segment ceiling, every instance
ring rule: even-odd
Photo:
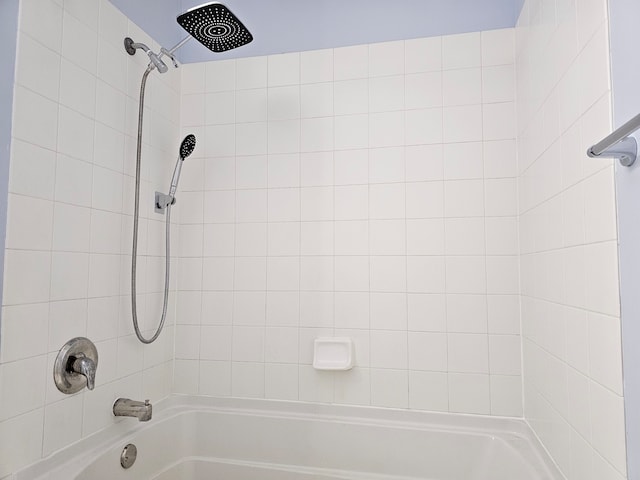
[[[213,53],[193,39],[180,49],[178,57],[184,63],[312,50],[345,46],[512,27],[516,24],[524,0],[222,0],[224,4],[243,22],[253,35],[255,41],[240,48],[219,54]],[[188,34],[175,21],[177,15],[207,0],[109,0],[120,10],[166,48],[172,47]]]

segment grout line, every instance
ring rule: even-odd
[[[483,178],[482,184],[483,202],[483,233],[484,249],[485,291],[485,308],[486,322],[485,320],[486,334],[485,339],[487,350],[487,376],[489,396],[488,401],[489,408],[488,415],[493,414],[491,379],[491,346],[489,330],[489,317],[488,304],[489,282],[488,267],[487,244],[487,190],[486,188],[487,180],[484,176],[485,167],[484,164],[484,148],[481,151]],[[482,129],[482,139],[484,144],[485,138],[485,132],[484,117],[485,113],[484,94],[484,77],[485,71],[481,67],[480,71],[481,99],[481,106],[480,104],[482,119],[481,127]]]
[[[442,160],[440,180],[442,187],[442,229],[443,250],[442,254],[444,262],[444,294],[442,295],[444,302],[445,325],[446,355],[446,386],[447,412],[452,412],[451,397],[451,380],[449,370],[450,361],[449,340],[449,320],[448,303],[447,260],[448,258],[446,246],[446,234],[447,230],[446,225],[446,209],[447,205],[445,188],[446,184],[445,179],[445,164],[446,160],[445,156],[444,129],[445,120],[444,115],[445,109],[443,105],[441,116],[441,121],[443,126],[442,137]],[[441,103],[443,103],[444,89],[443,83],[444,69],[443,60],[445,55],[444,50],[444,42],[440,41],[440,53],[441,61],[439,73],[440,73],[440,83],[441,89],[440,93]]]
[[[236,296],[235,286],[236,274],[236,249],[237,237],[236,233],[237,211],[237,200],[235,188],[237,179],[236,176],[237,165],[235,153],[235,139],[236,131],[234,122],[234,148],[233,163],[233,173],[234,197],[233,195],[234,207],[233,234],[233,266],[231,284],[231,306],[232,310],[231,315],[231,336],[230,341],[231,343],[229,365],[229,396],[234,398],[234,354],[233,349],[236,326],[236,310],[235,306]],[[237,105],[236,101],[237,95],[237,62],[234,62],[234,77],[235,79],[233,100],[234,98],[234,120],[237,116]],[[206,110],[205,117],[206,119]]]
[[[266,361],[267,341],[267,292],[269,287],[268,283],[269,273],[269,238],[268,234],[269,218],[269,200],[268,191],[269,183],[268,179],[269,161],[269,88],[267,88],[266,95],[266,115],[267,119],[266,124],[266,151],[264,155],[266,162],[266,183],[267,189],[265,203],[266,204],[265,211],[265,247],[264,251],[265,271],[264,287],[263,326],[263,387],[262,398],[268,398],[267,393],[267,365]]]
[[[372,363],[372,327],[371,323],[372,311],[372,287],[371,283],[373,266],[372,265],[373,256],[371,254],[371,185],[370,181],[371,165],[371,145],[372,141],[371,134],[371,110],[370,93],[371,89],[370,60],[370,46],[367,44],[367,76],[365,77],[367,93],[366,97],[367,103],[367,109],[366,113],[367,119],[367,147],[366,151],[367,155],[367,181],[366,185],[367,189],[367,216],[366,220],[367,226],[367,243],[368,267],[369,271],[368,280],[368,290],[367,294],[368,300],[368,326],[369,348],[369,405],[374,406],[374,369]]]
[[[301,394],[301,382],[303,365],[301,364],[300,357],[302,338],[302,323],[301,319],[302,309],[302,232],[302,223],[301,221],[302,215],[302,157],[301,153],[302,147],[302,106],[301,91],[299,90],[298,114],[300,118],[299,122],[298,137],[298,152],[296,153],[298,165],[298,180],[297,184],[298,198],[298,210],[299,214],[298,221],[298,235],[297,254],[299,266],[298,304],[298,400],[300,400]]]

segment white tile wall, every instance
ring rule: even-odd
[[[183,66],[182,126],[185,131],[204,132],[205,148],[194,153],[204,164],[204,183],[182,185],[181,200],[198,210],[181,216],[181,236],[190,247],[180,250],[175,391],[209,395],[244,396],[502,415],[521,415],[516,158],[514,120],[514,30],[505,30]],[[314,371],[311,366],[313,338],[324,335],[352,336],[356,345],[356,366],[351,372],[336,374]],[[203,263],[202,283],[197,263]]]
[[[589,160],[584,153],[586,147],[611,131],[611,95],[609,77],[607,2],[603,0],[561,2],[543,1],[526,1],[516,32],[517,41],[518,160],[523,348],[523,364],[525,416],[568,479],[603,478],[626,479],[617,263],[617,240],[612,160]],[[509,355],[513,346],[489,341],[498,356]],[[494,195],[495,208],[502,208],[504,203]],[[503,184],[503,192],[514,187]],[[507,115],[494,110],[493,115]]]
[[[118,396],[159,400],[170,392],[173,354],[173,309],[159,343],[146,347],[134,340],[130,318],[129,275],[138,88],[145,61],[143,54],[132,58],[122,52],[122,38],[129,35],[157,50],[158,45],[105,0],[70,2],[22,0],[21,8],[10,178],[0,360],[0,477],[4,478],[20,468],[112,423],[111,405]],[[150,212],[153,189],[166,190],[179,138],[180,74],[173,72],[161,77],[153,72],[149,80],[143,167],[139,287],[139,312],[144,329],[154,328],[162,300],[154,276],[162,276],[162,253],[162,225]],[[67,340],[77,336],[88,336],[96,343],[100,358],[94,391],[64,397],[53,385],[51,370],[55,354]],[[181,251],[196,248],[191,243]]]

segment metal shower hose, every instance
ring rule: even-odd
[[[154,335],[148,339],[143,336],[139,327],[137,315],[136,288],[137,257],[139,211],[140,183],[142,136],[144,97],[147,78],[153,68],[147,68],[143,75],[140,90],[136,162],[135,201],[134,213],[132,259],[131,278],[131,295],[133,324],[136,336],[143,344],[149,344],[155,341],[162,331],[166,318],[168,299],[170,268],[170,221],[171,205],[167,205],[166,216],[166,231],[165,268],[165,276],[163,306],[161,318],[159,325]]]

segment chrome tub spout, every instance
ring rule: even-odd
[[[144,422],[151,420],[152,416],[152,406],[148,399],[143,402],[137,401],[125,398],[118,398],[113,406],[113,414],[116,416],[125,416],[137,418],[139,421]]]

